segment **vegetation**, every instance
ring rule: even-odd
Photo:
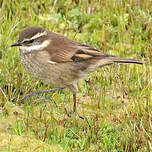
[[[0,65],[0,151],[22,152],[41,151],[39,152],[62,151],[83,151],[96,152],[101,151],[105,152],[110,151],[115,152],[119,151],[130,152],[145,152],[152,151],[152,60],[152,0],[46,0],[0,0],[0,50],[1,54]],[[52,31],[63,34],[74,40],[89,44],[107,53],[122,57],[134,58],[145,61],[145,65],[123,64],[116,64],[104,67],[90,74],[86,80],[79,83],[78,104],[77,113],[68,118],[65,108],[68,111],[72,110],[72,94],[67,90],[44,94],[24,100],[24,104],[17,101],[31,91],[51,88],[51,85],[40,82],[33,78],[26,72],[21,63],[18,48],[8,47],[16,41],[21,30],[25,27],[31,25],[42,26]],[[80,119],[77,114],[82,115],[84,119]]]

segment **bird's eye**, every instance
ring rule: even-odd
[[[30,40],[27,40],[22,43],[26,44],[29,44],[34,42],[34,39]]]
[[[29,43],[33,43],[34,41],[34,39],[33,39],[29,41]]]

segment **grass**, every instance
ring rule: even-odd
[[[50,0],[46,1],[42,0],[34,0],[30,1],[26,0],[21,1],[17,0],[0,0],[0,51],[2,54],[0,61],[0,151],[41,151],[45,152],[56,151],[104,151],[145,152],[152,151],[152,60],[152,1],[148,0],[125,0],[106,0],[83,0]],[[48,84],[38,81],[31,77],[24,69],[21,63],[18,49],[8,47],[17,40],[20,31],[25,27],[30,25],[34,25],[41,26],[55,32],[63,34],[74,40],[89,44],[109,54],[124,57],[136,58],[145,61],[144,66],[130,64],[126,65],[118,64],[104,67],[90,74],[86,80],[79,83],[78,104],[77,113],[86,119],[81,119],[74,115],[67,117],[64,108],[68,109],[69,112],[72,108],[72,94],[66,90],[45,94],[25,100],[21,105],[17,100],[31,91],[45,89],[53,87]]]

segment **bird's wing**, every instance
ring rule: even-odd
[[[47,51],[49,54],[51,58],[50,60],[52,63],[55,62],[59,63],[66,62],[73,62],[84,61],[93,58],[98,58],[99,56],[101,57],[103,56],[104,58],[105,54],[104,53],[88,45],[83,44],[69,39],[61,35],[55,33],[51,33],[50,37],[51,41],[49,45],[49,47],[47,47]]]

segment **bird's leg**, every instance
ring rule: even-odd
[[[67,86],[66,87],[72,92],[73,96],[73,111],[69,113],[75,113],[76,111],[76,94],[78,91],[77,85],[75,84],[71,84]]]
[[[73,113],[77,112],[76,111],[76,93],[74,93],[73,96]]]
[[[76,111],[76,93],[74,93],[73,96],[73,103],[74,101],[73,108],[73,113],[77,112]],[[78,113],[77,115],[79,118],[84,120],[85,118],[84,117],[79,115]]]
[[[72,84],[67,87],[71,90],[69,91],[72,91],[73,95],[73,112],[69,112],[69,114],[66,109],[65,107],[65,111],[68,117],[70,117],[72,113],[76,113],[76,94],[78,91],[77,86],[73,84]],[[79,115],[80,114],[75,114],[79,117],[78,118],[85,120],[85,118],[84,117]]]
[[[71,114],[76,112],[76,93],[73,93],[73,112],[71,111],[72,112],[67,112],[66,108],[65,107],[65,111],[68,117],[70,117]]]

